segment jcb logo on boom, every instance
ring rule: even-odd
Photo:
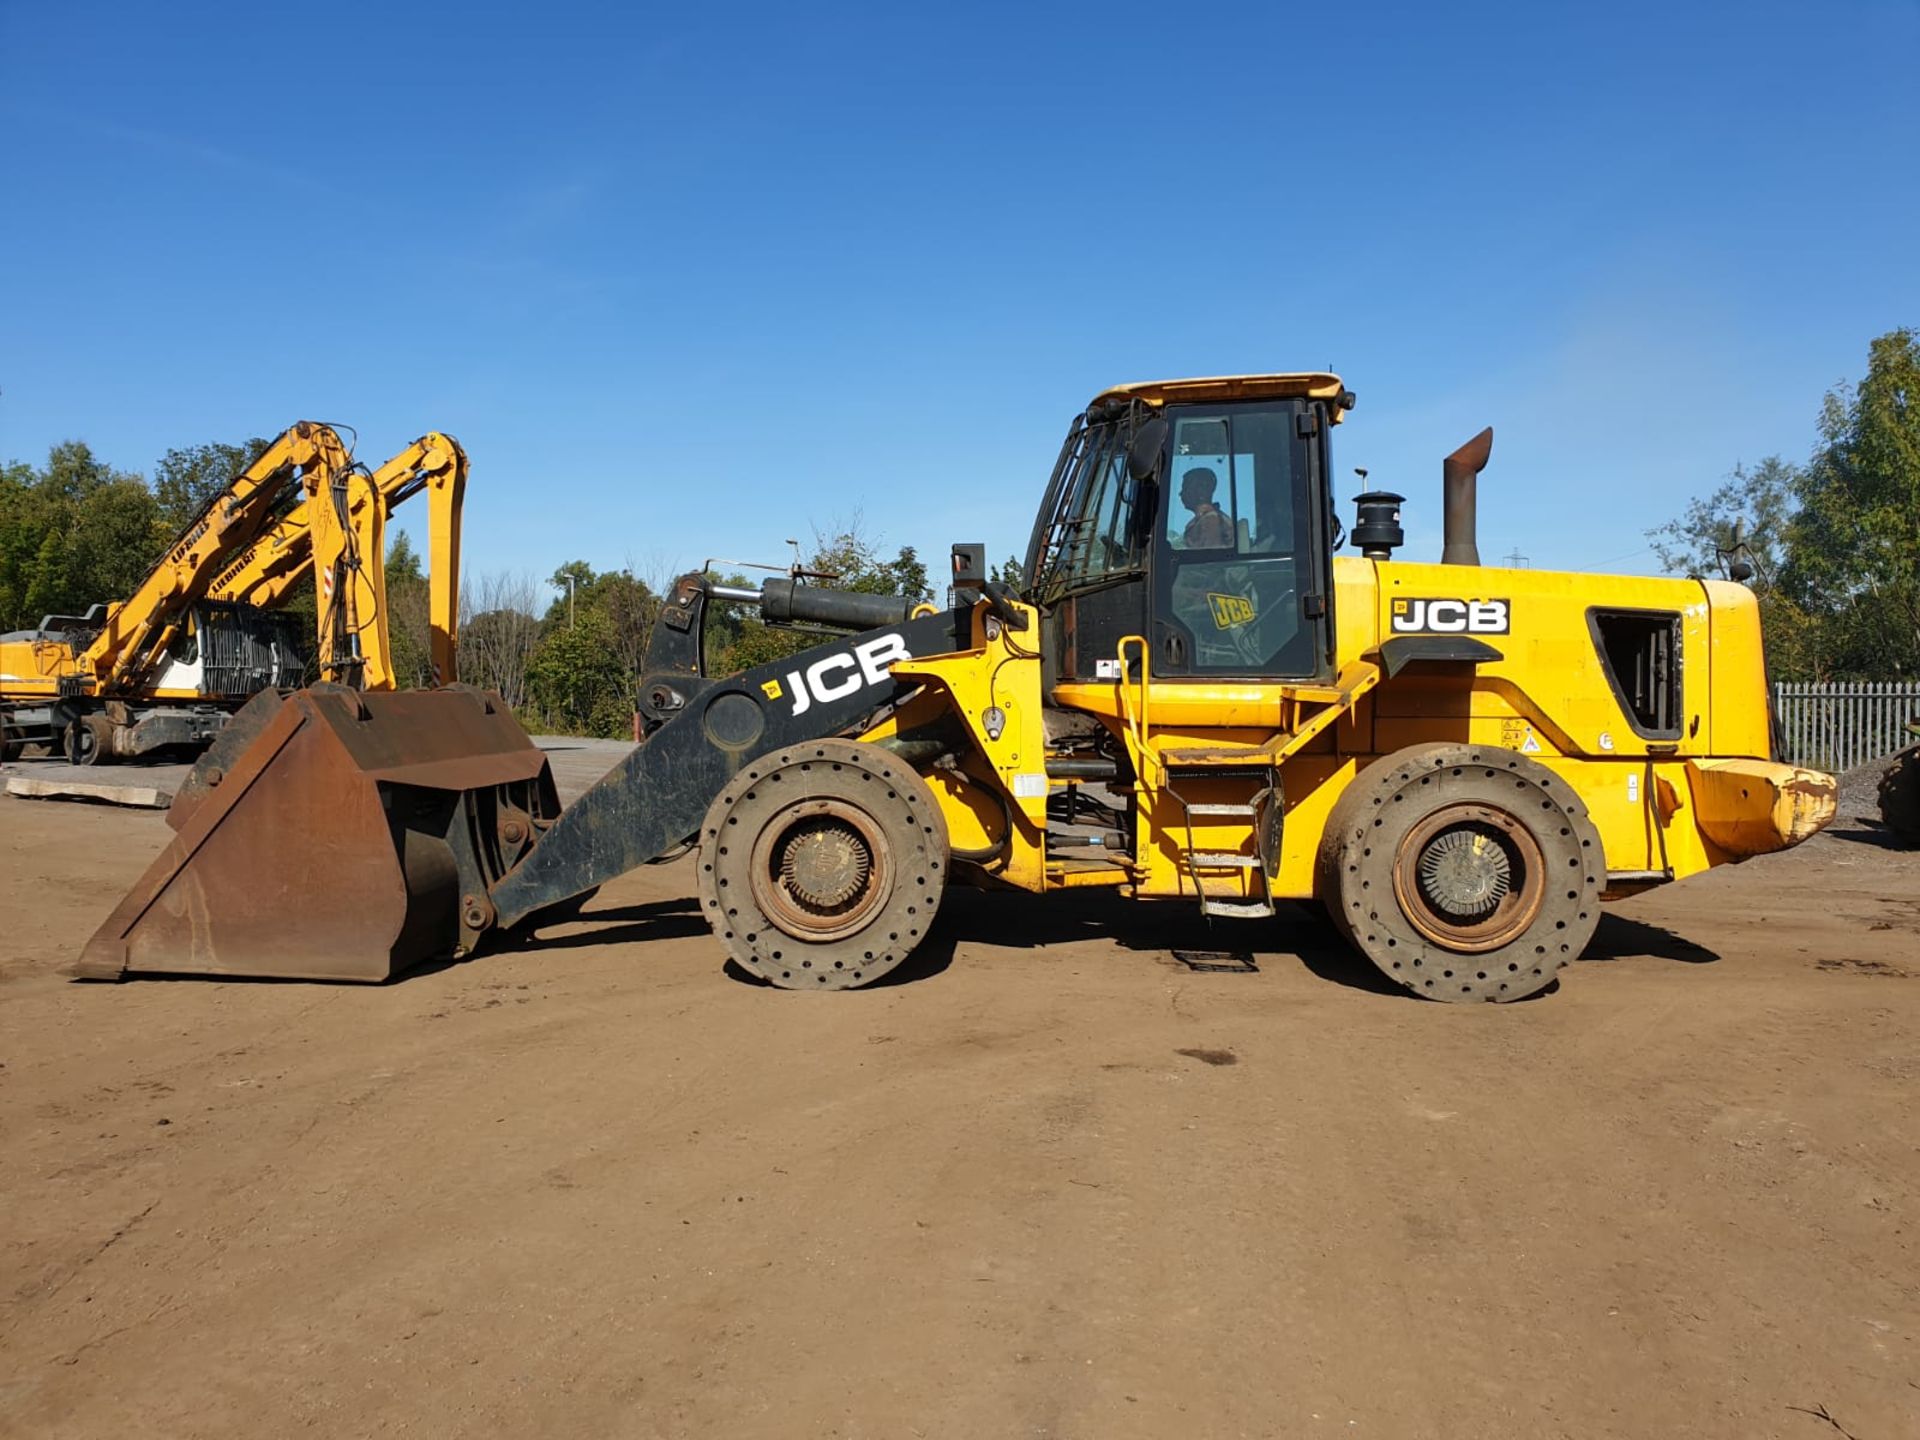
[[[802,670],[789,671],[785,680],[785,690],[793,699],[792,715],[798,716],[810,709],[815,700],[825,705],[847,698],[860,690],[887,682],[890,665],[913,656],[902,636],[891,634],[876,637],[852,648],[823,657]],[[782,697],[782,681],[767,681],[761,686],[769,701]]]
[[[1510,605],[1504,599],[1425,598],[1394,599],[1391,608],[1391,628],[1396,633],[1443,633],[1506,634],[1510,628]]]

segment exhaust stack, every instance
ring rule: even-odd
[[[1443,564],[1480,565],[1480,558],[1477,546],[1477,477],[1489,461],[1494,432],[1488,427],[1443,460],[1444,530]]]

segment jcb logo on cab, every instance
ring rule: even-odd
[[[1394,599],[1391,608],[1391,628],[1396,633],[1443,633],[1506,634],[1510,628],[1510,605],[1504,599],[1425,598]]]
[[[1255,609],[1250,599],[1239,595],[1210,593],[1208,598],[1216,628],[1223,630],[1249,624],[1255,619]]]

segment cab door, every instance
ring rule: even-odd
[[[1311,400],[1284,400],[1226,405],[1168,406],[1168,451],[1161,469],[1161,503],[1150,542],[1153,658],[1154,680],[1208,679],[1309,680],[1328,675],[1329,595],[1323,468],[1325,413]]]

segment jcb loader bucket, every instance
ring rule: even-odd
[[[486,888],[518,859],[559,812],[549,767],[498,696],[465,687],[379,694],[321,686],[291,693],[263,691],[242,709],[190,774],[168,815],[177,835],[89,942],[75,971],[86,978],[117,978],[131,972],[190,973],[378,982],[426,961],[466,953],[494,919]]]

